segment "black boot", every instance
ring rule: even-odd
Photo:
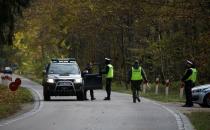
[[[137,98],[133,97],[133,103],[136,103],[136,99]]]
[[[139,101],[137,102],[141,102],[141,101],[139,97],[135,98]]]
[[[110,97],[105,97],[104,100],[111,100]]]
[[[91,96],[91,100],[96,100],[96,98],[92,97]]]

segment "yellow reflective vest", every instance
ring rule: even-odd
[[[106,76],[106,78],[113,78],[114,74],[114,70],[112,65],[110,64],[106,65],[109,67],[109,70]]]
[[[136,70],[133,66],[132,69],[131,80],[135,81],[136,80],[140,80],[144,79],[142,77],[142,73],[141,75],[142,68],[140,67],[137,69]]]
[[[191,80],[194,84],[196,82],[197,78],[197,69],[193,68],[189,68],[192,70],[192,74],[190,75],[186,81],[187,81]]]

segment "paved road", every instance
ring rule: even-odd
[[[142,99],[142,102],[134,104],[130,95],[117,93],[112,93],[112,101],[102,101],[105,95],[105,91],[99,91],[95,91],[96,101],[76,101],[74,97],[68,98],[64,97],[54,98],[53,97],[54,101],[44,102],[42,96],[40,98],[40,102],[36,101],[39,105],[36,109],[21,116],[16,117],[15,119],[2,121],[0,123],[0,130],[178,130],[177,120],[176,116],[171,111],[166,108],[151,101],[146,99]],[[42,95],[42,87],[38,84],[26,79],[23,79],[23,86],[34,89],[41,95]]]

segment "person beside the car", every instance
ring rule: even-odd
[[[188,60],[186,62],[186,71],[184,75],[181,80],[182,82],[183,84],[184,82],[185,87],[184,87],[186,99],[186,101],[185,105],[182,106],[184,107],[191,107],[193,106],[192,97],[192,89],[195,85],[195,83],[197,79],[197,68],[196,70],[195,65],[192,61]]]

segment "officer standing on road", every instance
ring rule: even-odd
[[[110,95],[111,97],[111,85],[114,74],[114,70],[112,65],[111,64],[111,59],[107,58],[105,58],[105,62],[106,66],[104,70],[101,71],[103,72],[101,73],[106,74],[106,87],[107,97],[104,98],[104,100],[111,100]]]
[[[90,63],[88,63],[85,69],[87,75],[88,74],[92,74],[93,70],[92,69],[93,65],[90,61]],[[94,93],[93,89],[90,89],[90,92],[91,100],[95,100],[97,98],[94,97]],[[84,93],[85,100],[88,100],[87,95],[87,91],[89,90],[85,90]]]
[[[137,59],[134,63],[134,64],[130,70],[129,69],[128,78],[128,82],[129,84],[131,81],[131,86],[133,98],[133,103],[136,103],[136,98],[138,101],[139,103],[140,101],[139,95],[140,87],[140,86],[143,80],[143,78],[146,83],[147,81],[146,75],[142,67],[140,65],[139,67],[139,63]]]
[[[191,93],[192,88],[196,85],[195,84],[197,77],[197,69],[195,67],[194,63],[192,61],[188,60],[186,62],[186,68],[187,68],[185,73],[181,80],[182,82],[185,86],[184,88],[186,97],[186,101],[185,105],[182,106],[185,107],[191,107],[193,106],[192,97],[192,91]]]

